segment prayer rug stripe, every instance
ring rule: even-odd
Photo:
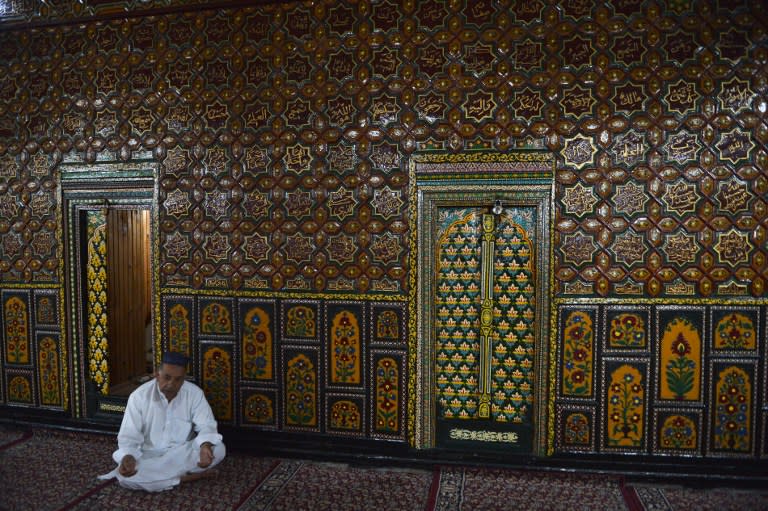
[[[438,486],[436,492],[434,511],[457,511],[461,510],[461,496],[464,483],[464,469],[454,469],[447,467],[440,469]]]
[[[263,478],[256,482],[242,497],[238,503],[232,507],[233,511],[239,511],[244,504],[244,503],[248,501],[266,479],[270,477],[273,472],[281,463],[282,461],[276,460],[269,469],[269,471],[265,474]]]
[[[622,492],[629,511],[642,511],[646,510],[637,491],[635,487],[630,485],[626,485],[622,487]],[[653,509],[664,510],[668,509],[668,507],[653,507]]]
[[[102,483],[88,491],[84,494],[78,497],[73,501],[68,503],[64,506],[59,509],[59,511],[66,511],[72,509],[76,506],[81,502],[88,498],[92,495],[100,491],[105,487],[111,484],[117,483],[115,479],[104,481]]]
[[[33,435],[32,431],[7,430],[1,427],[0,428],[0,451],[4,450],[26,441],[31,438]]]
[[[430,485],[429,497],[427,503],[425,507],[425,511],[434,511],[436,507],[436,500],[439,489],[440,477],[441,473],[439,467],[434,467],[432,481]]]
[[[255,491],[238,511],[254,511],[269,510],[272,502],[285,485],[295,474],[301,466],[302,462],[286,460],[278,464],[258,486]]]

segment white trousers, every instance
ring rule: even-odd
[[[109,479],[116,477],[120,485],[126,488],[156,492],[167,490],[179,485],[181,477],[189,473],[196,473],[208,470],[219,464],[224,458],[226,454],[226,449],[223,442],[213,446],[214,459],[210,466],[205,468],[200,468],[197,464],[200,458],[200,450],[194,441],[188,441],[173,448],[160,455],[153,456],[149,453],[145,453],[137,461],[137,473],[130,477],[125,477],[119,474],[117,468],[107,474],[98,477],[101,479]]]

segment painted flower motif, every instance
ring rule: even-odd
[[[688,355],[691,351],[690,345],[681,334],[680,334],[672,345],[671,348],[673,352],[680,357]]]

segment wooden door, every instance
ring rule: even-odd
[[[106,239],[107,243],[107,306],[110,373],[110,379],[113,384],[118,384],[146,373],[145,325],[149,322],[151,312],[150,303],[149,219],[149,211],[136,209],[116,209],[108,211]]]

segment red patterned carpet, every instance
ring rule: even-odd
[[[685,510],[708,511],[761,511],[768,510],[768,489],[761,491],[726,488],[712,488],[696,489],[679,486],[638,484],[626,487],[627,500],[631,511],[672,511]]]
[[[136,509],[266,511],[357,511],[368,510],[481,511],[518,509],[535,510],[618,510],[641,511],[703,509],[737,509],[741,511],[768,509],[768,492],[748,492],[737,490],[694,490],[680,487],[624,486],[620,476],[524,471],[510,469],[445,466],[430,469],[380,468],[314,461],[268,458],[234,452],[217,468],[217,476],[182,485],[173,490],[157,493],[129,491],[110,481],[97,481],[96,476],[113,468],[110,454],[116,446],[114,436],[38,428],[28,431],[0,424],[0,511],[132,510]]]

